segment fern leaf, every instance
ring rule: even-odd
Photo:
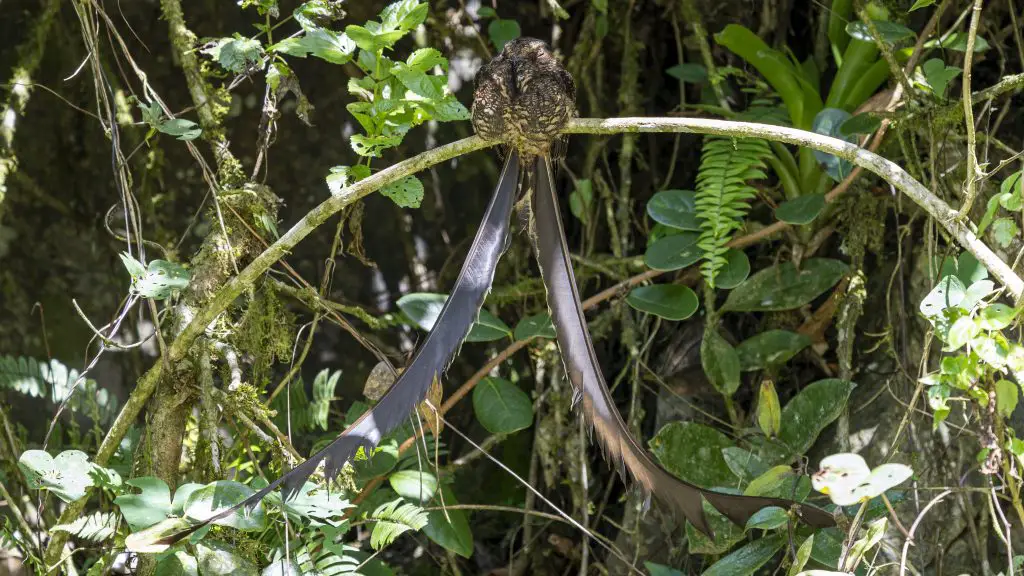
[[[80,539],[95,543],[105,541],[114,535],[118,521],[117,515],[113,513],[103,513],[97,512],[87,516],[81,517],[70,523],[56,525],[50,530],[67,532]]]
[[[696,207],[702,230],[697,244],[704,253],[705,261],[700,268],[707,282],[713,287],[718,272],[726,263],[727,244],[741,225],[757,192],[747,182],[766,178],[764,159],[771,153],[768,144],[763,140],[714,137],[707,137],[703,145],[701,164],[696,180]]]
[[[334,399],[334,392],[341,375],[341,371],[336,371],[332,374],[327,368],[318,373],[313,382],[313,398],[310,404],[310,418],[313,424],[317,425],[323,430],[328,430],[328,418],[330,402]]]
[[[32,358],[26,357],[0,356],[0,388],[12,389],[22,394],[39,398],[49,398],[56,401],[63,401],[71,389],[78,377],[78,371],[70,370],[60,362],[52,359],[49,363],[42,363]]]
[[[409,530],[420,530],[428,523],[428,515],[421,507],[408,503],[404,503],[400,498],[392,502],[379,506],[370,518],[378,520],[371,534],[371,547],[376,550],[388,545],[403,533]]]

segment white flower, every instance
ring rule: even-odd
[[[818,491],[829,496],[833,503],[842,506],[852,505],[863,502],[882,494],[887,490],[900,484],[912,476],[913,472],[911,468],[902,464],[885,464],[871,470],[860,455],[849,453],[830,455],[821,461],[819,471],[812,476],[812,486]]]

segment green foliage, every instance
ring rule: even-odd
[[[760,311],[782,311],[800,307],[812,301],[837,283],[848,270],[848,266],[841,261],[824,258],[814,258],[803,262],[799,271],[790,261],[759,271],[731,292],[722,308],[723,311],[741,312]]]
[[[115,472],[103,469],[90,462],[87,454],[78,450],[67,450],[54,457],[42,450],[27,450],[20,455],[18,466],[25,478],[29,488],[35,490],[47,490],[65,502],[71,502],[85,496],[88,490],[95,486],[94,477],[96,469],[103,470],[104,477],[117,479],[118,485],[120,479]]]
[[[371,534],[371,547],[377,551],[390,544],[399,536],[408,530],[420,530],[427,524],[428,518],[427,513],[417,506],[398,499],[378,507],[369,517],[376,521]]]
[[[627,303],[635,309],[674,321],[684,320],[694,314],[698,307],[698,299],[693,290],[685,286],[669,284],[663,284],[634,288],[626,298]]]
[[[95,512],[89,515],[81,517],[68,524],[56,524],[50,530],[67,532],[79,539],[92,543],[99,543],[110,539],[115,533],[118,521],[117,516],[112,513]]]
[[[426,293],[411,293],[402,297],[397,301],[397,305],[413,324],[426,331],[431,331],[448,297],[446,294]],[[481,309],[477,320],[472,327],[465,342],[487,342],[501,339],[512,336],[512,330],[501,320],[485,309]]]
[[[756,195],[756,190],[747,182],[765,178],[765,158],[771,153],[767,143],[759,139],[740,139],[713,137],[706,137],[702,151],[701,162],[697,177],[696,209],[700,219],[701,232],[697,243],[706,261],[701,267],[702,273],[709,284],[713,287],[719,270],[726,265],[727,242],[732,239],[734,232],[742,226],[751,201]]]
[[[90,378],[81,378],[77,370],[71,369],[56,359],[44,363],[28,357],[5,356],[0,356],[0,391],[9,390],[34,398],[46,398],[53,406],[67,400],[70,412],[92,418],[97,424],[106,424],[116,416],[118,408],[118,399],[110,391]]]
[[[556,335],[550,315],[546,312],[524,318],[515,326],[514,335],[515,340],[525,340],[536,337],[541,338],[554,339]]]
[[[473,397],[473,406],[477,418],[484,427],[493,434],[508,434],[527,428],[533,424],[533,404],[529,396],[513,383],[505,379],[494,377],[486,377],[474,388]]]

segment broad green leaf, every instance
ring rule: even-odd
[[[758,311],[782,311],[800,307],[810,302],[835,285],[848,270],[848,266],[841,261],[824,258],[812,258],[803,262],[801,269],[797,269],[790,261],[759,271],[731,292],[722,308],[723,311],[745,312]]]
[[[472,555],[474,546],[473,536],[466,513],[463,509],[448,509],[429,511],[427,524],[423,528],[423,533],[434,542],[464,558],[468,558]],[[445,507],[459,504],[454,495],[447,486],[441,487]],[[433,506],[442,506],[440,498],[434,498]]]
[[[126,252],[121,252],[120,257],[126,269],[129,273],[132,279],[140,278],[145,275],[146,271],[145,265]]]
[[[533,337],[553,339],[556,338],[556,333],[549,314],[545,312],[523,318],[516,326],[514,330],[514,336],[515,340],[525,340]]]
[[[845,533],[836,528],[827,528],[816,531],[810,555],[811,558],[829,568],[836,568],[840,557],[843,551],[843,545],[845,538]]]
[[[402,84],[407,89],[420,96],[429,100],[441,100],[444,96],[443,90],[437,85],[433,79],[440,77],[435,76],[430,76],[420,70],[411,68],[403,63],[398,63],[392,69],[392,73]]]
[[[661,464],[670,472],[687,481],[707,488],[734,485],[737,480],[725,460],[722,450],[733,446],[733,442],[719,431],[698,423],[677,421],[665,425],[650,442],[651,449]]]
[[[945,93],[947,85],[961,73],[961,69],[953,66],[947,66],[944,61],[938,58],[932,58],[922,64],[921,69],[926,81],[936,96],[943,97]]]
[[[844,140],[850,143],[856,143],[856,137],[843,134],[841,127],[852,118],[850,112],[837,108],[824,108],[815,117],[812,124],[812,130],[816,133]],[[853,170],[853,164],[849,161],[819,150],[814,150],[813,155],[817,161],[834,181],[839,182],[848,176]],[[776,210],[776,215],[780,220],[787,221],[779,212],[785,204]],[[806,214],[814,207],[812,203],[805,212],[802,219],[806,219]],[[805,194],[802,198],[820,196],[819,194]],[[823,207],[825,198],[821,196],[820,201]],[[801,199],[795,199],[786,203],[793,202]]]
[[[433,113],[433,119],[439,122],[461,121],[470,119],[470,112],[454,95],[447,95],[444,99],[430,103]]]
[[[969,341],[980,333],[981,328],[973,318],[965,316],[957,319],[950,327],[948,331],[943,338],[947,344],[943,351],[952,352],[957,350],[962,347]]]
[[[487,430],[494,434],[508,434],[529,427],[533,422],[533,404],[528,395],[512,382],[501,378],[486,377],[474,388],[473,397],[474,411],[478,419]]]
[[[758,334],[742,342],[736,347],[736,351],[742,371],[751,371],[784,364],[812,342],[810,338],[804,335],[784,330],[769,330]]]
[[[764,458],[766,463],[773,464],[791,461],[795,457],[806,452],[814,443],[822,430],[837,418],[842,411],[854,386],[852,382],[840,379],[824,379],[810,384],[787,403],[782,412],[782,428],[778,439],[784,447],[773,444],[766,444]]]
[[[1008,248],[1012,244],[1014,240],[1020,238],[1020,230],[1013,218],[1007,217],[995,219],[991,227],[993,237],[998,245],[1003,248]]]
[[[750,272],[750,263],[746,254],[741,250],[734,248],[730,248],[726,253],[726,263],[719,271],[715,281],[715,287],[718,289],[728,290],[736,287],[746,280]]]
[[[957,307],[966,312],[972,312],[981,301],[983,299],[995,291],[995,284],[989,280],[980,280],[969,285]]]
[[[907,12],[912,12],[916,10],[930,6],[935,4],[936,0],[916,0],[912,6]]]
[[[199,571],[202,576],[257,576],[259,572],[255,563],[245,557],[237,548],[225,542],[210,538],[206,538],[195,544],[195,549],[199,567]]]
[[[809,495],[811,488],[811,482],[807,476],[798,475],[789,465],[778,465],[769,469],[764,473],[756,478],[744,489],[743,494],[750,496],[761,496],[792,499],[799,502],[804,500]]]
[[[902,40],[916,37],[915,33],[908,28],[898,23],[882,20],[873,20],[873,23],[883,42],[887,44],[894,44]],[[856,21],[848,24],[846,28],[847,33],[854,38],[866,42],[875,42],[868,25],[860,21]]]
[[[421,204],[424,194],[424,188],[422,182],[414,176],[407,176],[396,181],[389,183],[381,189],[381,193],[395,202],[398,206],[406,208],[419,208]]]
[[[171,514],[172,506],[169,488],[163,480],[155,477],[141,477],[128,480],[124,483],[142,490],[139,494],[123,494],[117,497],[115,501],[132,530],[136,532],[155,525],[166,519]]]
[[[777,207],[775,211],[775,215],[778,220],[791,224],[798,225],[804,225],[813,221],[823,210],[826,204],[824,195],[815,193],[810,193],[784,202]]]
[[[745,449],[734,446],[730,446],[722,449],[723,457],[727,465],[734,475],[741,479],[741,483],[746,483],[766,472],[768,468],[756,455]]]
[[[729,397],[737,390],[740,384],[740,363],[736,350],[714,328],[706,327],[700,350],[701,361],[704,372],[711,384],[723,395]]]
[[[410,69],[417,70],[424,72],[432,69],[436,66],[440,66],[444,69],[447,69],[448,61],[439,51],[433,48],[422,48],[415,51],[407,58],[406,63]]]
[[[163,520],[145,529],[133,532],[125,538],[124,545],[127,551],[139,553],[160,553],[166,551],[170,546],[166,542],[167,537],[178,533],[193,526],[192,522],[184,518],[172,517]]]
[[[802,542],[797,551],[795,560],[787,572],[787,576],[795,576],[802,571],[810,557],[814,539],[814,534],[812,534]]]
[[[1020,171],[1012,174],[1002,181],[1000,186],[999,203],[1004,209],[1013,212],[1020,211],[1024,205],[1024,171]]]
[[[580,179],[576,181],[576,188],[570,195],[569,200],[570,210],[573,215],[582,222],[586,224],[593,198],[592,182],[588,179]]]
[[[432,474],[415,470],[401,470],[390,475],[389,482],[392,488],[402,497],[414,503],[421,504],[427,502],[432,499],[437,491],[438,485],[437,478]]]
[[[156,566],[156,574],[163,576],[200,576],[198,562],[194,556],[183,550],[178,550],[159,560]]]
[[[680,234],[667,236],[659,239],[648,247],[645,254],[645,264],[652,269],[668,271],[677,270],[694,264],[703,256],[703,252],[697,244],[699,234],[692,232],[687,232]]]
[[[745,525],[745,530],[759,529],[762,530],[771,530],[788,525],[789,517],[787,511],[782,508],[773,506],[762,509],[752,515]]]
[[[1009,418],[1017,406],[1019,398],[1019,388],[1017,384],[1005,379],[1000,379],[995,385],[997,411],[1005,418]]]
[[[380,30],[378,26],[373,26],[374,22],[368,22],[366,27],[355,25],[350,25],[345,28],[345,33],[359,48],[368,52],[375,52],[386,49],[390,49],[396,42],[407,33],[399,30],[387,31]]]
[[[678,229],[692,231],[701,231],[696,208],[696,192],[689,190],[679,190],[673,189],[658,192],[648,201],[647,212],[650,217],[657,222]]]
[[[227,70],[239,74],[245,73],[255,68],[262,68],[262,46],[259,40],[239,36],[234,38],[220,38],[200,51],[207,54]]]
[[[865,112],[854,116],[844,122],[840,127],[840,133],[844,136],[849,136],[857,134],[869,134],[874,132],[881,126],[882,118],[869,112]]]
[[[185,502],[185,517],[203,521],[239,503],[256,492],[253,489],[238,482],[225,480],[213,482],[191,493]],[[233,527],[243,531],[258,530],[264,528],[266,524],[266,515],[262,503],[258,503],[252,511],[238,510],[227,517],[216,520],[212,524]]]
[[[695,84],[703,84],[707,82],[707,72],[704,66],[692,63],[682,63],[671,67],[666,70],[666,74],[673,77],[688,83]]]
[[[94,484],[91,474],[94,465],[88,461],[88,455],[78,450],[67,450],[52,458],[47,452],[40,450],[26,450],[19,458],[18,465],[26,479],[29,488],[47,490],[66,502],[71,502],[85,496],[87,492]]]
[[[922,301],[919,310],[928,319],[941,316],[944,310],[958,306],[964,298],[966,288],[957,276],[949,275],[942,278],[939,282]]]
[[[977,282],[988,278],[988,270],[969,252],[963,252],[958,255],[952,255],[942,261],[940,268],[940,278],[951,274],[956,275],[964,286],[970,286]]]
[[[158,300],[162,300],[182,291],[188,286],[191,276],[189,271],[179,264],[159,259],[150,261],[145,274],[141,277],[134,279],[132,289],[141,296]]]
[[[428,13],[429,5],[418,0],[398,0],[385,7],[380,14],[382,28],[386,30],[398,29],[404,31],[410,31],[424,22]]]
[[[787,538],[785,534],[777,533],[757,539],[732,552],[714,564],[704,572],[702,576],[747,576],[751,575],[767,562],[781,549]]]
[[[428,331],[432,329],[447,299],[447,295],[432,293],[413,293],[404,296],[398,300],[397,305],[418,327]],[[503,322],[485,309],[481,309],[477,321],[471,329],[466,339],[467,342],[484,342],[496,340],[512,335],[511,329]]]
[[[183,516],[185,511],[185,506],[190,495],[194,492],[204,487],[204,484],[194,483],[184,483],[176,489],[171,505],[170,514],[177,516]]]
[[[1010,325],[1016,315],[1017,310],[1001,303],[993,303],[982,309],[980,316],[980,327],[987,330],[1001,330]]]
[[[512,40],[521,36],[521,30],[518,22],[514,20],[502,19],[495,19],[490,22],[488,26],[488,35],[497,51],[501,51],[507,42]]]
[[[937,40],[931,40],[923,44],[925,48],[933,49],[937,47],[955,51],[964,52],[967,50],[968,40],[968,34],[960,32],[953,32],[944,36]],[[990,46],[986,39],[979,35],[975,38],[974,52],[978,53],[986,51]]]
[[[153,126],[160,132],[173,136],[182,141],[187,141],[197,139],[202,133],[202,129],[193,121],[179,118],[162,120]]]
[[[698,299],[693,290],[686,286],[671,284],[658,284],[649,286],[644,286],[633,289],[626,298],[628,304],[639,311],[649,313],[673,321],[683,320],[693,315],[698,307]]]

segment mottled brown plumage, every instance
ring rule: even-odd
[[[531,38],[518,38],[507,43],[500,54],[483,66],[477,74],[472,111],[472,123],[478,135],[489,140],[501,140],[522,154],[523,166],[527,166],[531,157],[549,154],[553,143],[561,139],[561,131],[575,114],[575,84],[571,76],[561,65],[545,42]]]

